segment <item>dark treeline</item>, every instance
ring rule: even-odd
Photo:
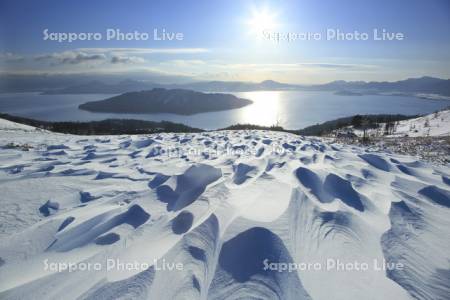
[[[36,120],[32,119],[4,114],[0,114],[0,118],[19,123],[28,125],[55,132],[82,135],[107,135],[130,134],[146,134],[162,132],[202,132],[203,130],[197,128],[193,128],[182,124],[165,121],[158,122],[130,119],[108,119],[100,121],[80,122],[52,122]]]
[[[261,130],[280,131],[288,131],[283,128],[284,127],[278,126],[263,126],[251,124],[237,124],[224,128],[218,130]]]
[[[202,129],[194,128],[178,123],[174,123],[166,121],[157,122],[131,119],[108,119],[100,121],[80,122],[53,122],[37,120],[0,113],[0,118],[19,123],[28,125],[47,130],[62,133],[82,135],[107,135],[130,134],[146,134],[162,132],[202,132]],[[287,130],[280,126],[262,126],[250,124],[236,124],[219,130],[262,130],[279,131],[293,133],[298,135],[313,136],[321,136],[326,135],[337,129],[352,125],[356,128],[377,128],[380,123],[392,124],[398,121],[414,118],[418,116],[393,115],[382,114],[378,115],[357,115],[338,119],[314,125],[298,130]]]
[[[410,119],[418,117],[417,115],[413,116],[409,116],[397,114],[393,115],[387,114],[380,114],[376,115],[358,115],[347,117],[337,119],[319,124],[313,125],[300,130],[291,131],[300,135],[313,136],[319,136],[326,135],[330,133],[335,130],[349,126],[353,126],[358,129],[378,128],[380,123],[386,123],[391,124],[394,122]]]
[[[261,126],[249,124],[239,124],[230,126],[222,129],[223,130],[263,130],[280,131],[292,133],[299,135],[310,136],[321,136],[329,134],[334,130],[346,127],[351,125],[358,129],[369,128],[377,128],[381,122],[391,124],[394,122],[414,118],[419,116],[413,116],[380,114],[381,115],[358,115],[341,118],[310,126],[304,128],[299,130],[289,130],[279,126]]]

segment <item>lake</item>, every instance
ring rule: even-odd
[[[232,93],[239,97],[246,98],[254,101],[254,103],[244,108],[218,112],[204,113],[188,116],[184,116],[172,114],[130,114],[96,113],[79,110],[77,105],[90,101],[106,99],[114,95],[91,94],[69,95],[42,95],[35,93],[0,94],[0,112],[47,121],[81,121],[102,120],[108,118],[128,118],[158,121],[164,120],[181,123],[194,127],[206,129],[216,129],[239,123],[248,123],[267,126],[278,124],[288,129],[300,129],[310,125],[342,117],[358,114],[401,114],[410,115],[430,113],[443,108],[450,106],[450,101],[421,99],[413,97],[401,96],[381,96],[377,95],[347,96],[336,95],[331,92],[301,91],[258,91],[252,92]]]

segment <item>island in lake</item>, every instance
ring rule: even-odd
[[[126,93],[103,100],[84,103],[79,106],[79,109],[94,112],[117,113],[171,113],[183,115],[190,115],[199,113],[228,110],[243,107],[252,103],[252,100],[242,99],[230,94],[214,93],[205,93],[182,89],[174,89],[154,88],[152,90]]]
[[[335,95],[344,96],[362,96],[363,94],[363,93],[347,90],[339,90],[334,93]]]

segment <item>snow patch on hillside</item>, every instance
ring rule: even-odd
[[[450,110],[445,110],[417,118],[408,120],[400,121],[398,125],[395,126],[395,129],[391,136],[408,136],[412,137],[433,136],[450,136]]]
[[[450,136],[450,110],[444,110],[420,117],[407,120],[399,121],[389,124],[389,131],[386,127],[386,123],[380,123],[378,128],[365,130],[368,137],[423,137],[446,136]],[[344,132],[349,135],[354,134],[358,137],[363,137],[364,131],[360,129],[356,129],[351,126],[337,131],[341,133]]]
[[[38,130],[34,127],[30,126],[13,122],[3,119],[0,118],[0,130],[20,131],[33,131]]]

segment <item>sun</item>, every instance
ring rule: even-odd
[[[262,34],[264,30],[273,30],[276,26],[277,28],[276,18],[276,14],[270,12],[266,9],[262,9],[264,10],[255,10],[253,11],[251,16],[247,22],[249,27],[250,33],[260,35]]]

